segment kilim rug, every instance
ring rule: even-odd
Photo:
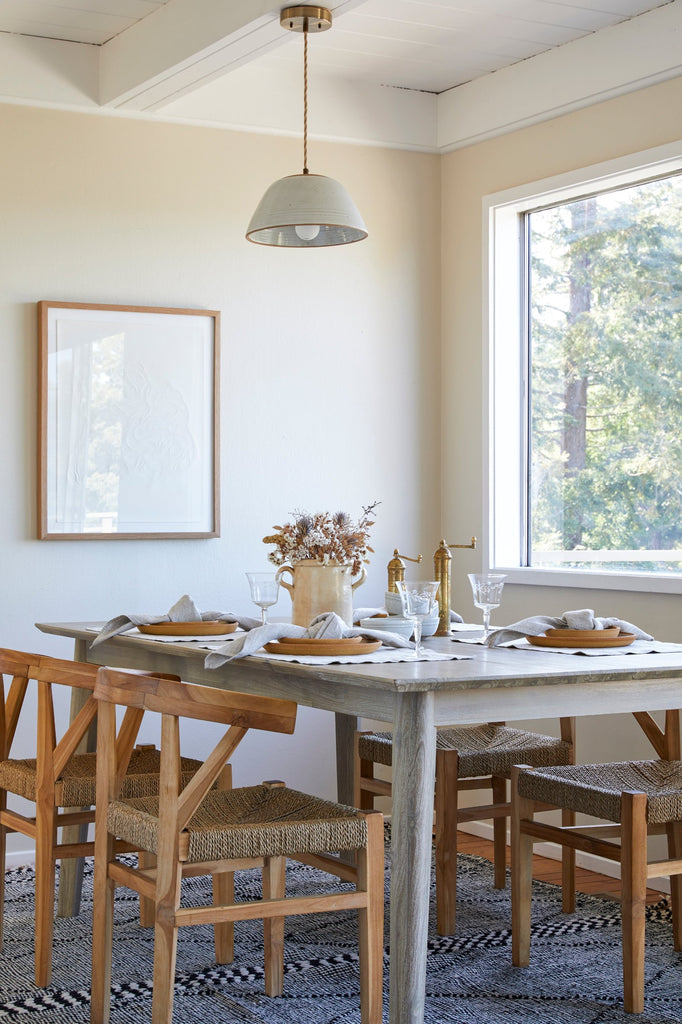
[[[673,952],[669,909],[664,901],[647,910],[646,1010],[639,1018],[625,1014],[621,1007],[621,940],[619,904],[579,894],[577,914],[565,918],[560,911],[560,889],[542,882],[534,885],[534,926],[531,968],[522,970],[511,967],[509,892],[492,889],[492,865],[476,857],[460,856],[457,936],[438,938],[432,925],[428,950],[425,1021],[429,1024],[636,1024],[682,1024],[682,955]],[[181,929],[178,953],[174,1021],[183,1024],[359,1024],[359,992],[355,913],[288,918],[285,939],[285,996],[275,1000],[263,996],[262,926],[258,921],[236,924],[236,958],[230,966],[215,966],[212,957],[212,933],[208,927]],[[56,921],[53,984],[46,990],[35,989],[30,982],[33,970],[33,872],[26,868],[7,871],[5,946],[0,954],[0,1022],[23,1021],[27,1024],[86,1024],[89,1018],[90,932],[92,901],[92,864],[86,863],[83,908],[79,918]],[[151,974],[153,931],[138,927],[136,896],[127,890],[117,890],[111,1024],[143,1024],[151,1020]],[[307,893],[337,882],[308,866],[288,866],[288,893]],[[259,873],[247,871],[238,876],[237,899],[259,896]],[[186,902],[194,902],[205,881],[190,880]]]

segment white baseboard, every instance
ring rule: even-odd
[[[620,864],[597,856],[576,851],[576,864],[586,869],[612,877],[620,878]],[[493,826],[484,822],[471,822],[459,825],[459,830],[493,841]],[[546,858],[559,861],[561,857],[561,849],[559,845],[548,843],[538,843],[533,845],[533,852]],[[670,892],[669,877],[654,880],[656,889],[665,892]],[[507,833],[507,841],[509,844],[509,833]]]
[[[6,858],[6,868],[13,868],[27,866],[33,867],[35,863],[35,850],[32,848],[24,851],[7,851]]]

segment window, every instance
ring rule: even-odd
[[[682,159],[663,150],[631,162],[634,166],[611,165],[558,181],[540,183],[515,193],[489,198],[485,209],[490,251],[489,323],[491,342],[490,381],[490,564],[529,582],[682,591]]]

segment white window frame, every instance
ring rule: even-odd
[[[523,565],[523,546],[527,491],[525,469],[527,387],[525,343],[526,338],[523,260],[524,213],[541,207],[574,200],[595,193],[682,171],[682,145],[681,141],[531,183],[483,197],[483,259],[484,299],[483,316],[484,357],[483,491],[484,524],[483,555],[488,568],[507,573],[509,582],[536,585],[670,593],[682,593],[682,574],[633,573],[534,567]]]

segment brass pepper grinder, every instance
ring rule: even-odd
[[[394,556],[389,562],[387,567],[388,575],[388,592],[397,593],[396,581],[404,581],[406,567],[403,559],[421,564],[422,558],[421,554],[414,558],[400,554],[397,547],[394,551]]]
[[[452,557],[450,549],[454,548],[465,549],[476,549],[477,539],[474,535],[469,544],[449,544],[442,538],[440,544],[434,555],[434,579],[440,583],[437,597],[439,608],[439,624],[435,636],[446,636],[450,634],[451,575],[451,569]]]

